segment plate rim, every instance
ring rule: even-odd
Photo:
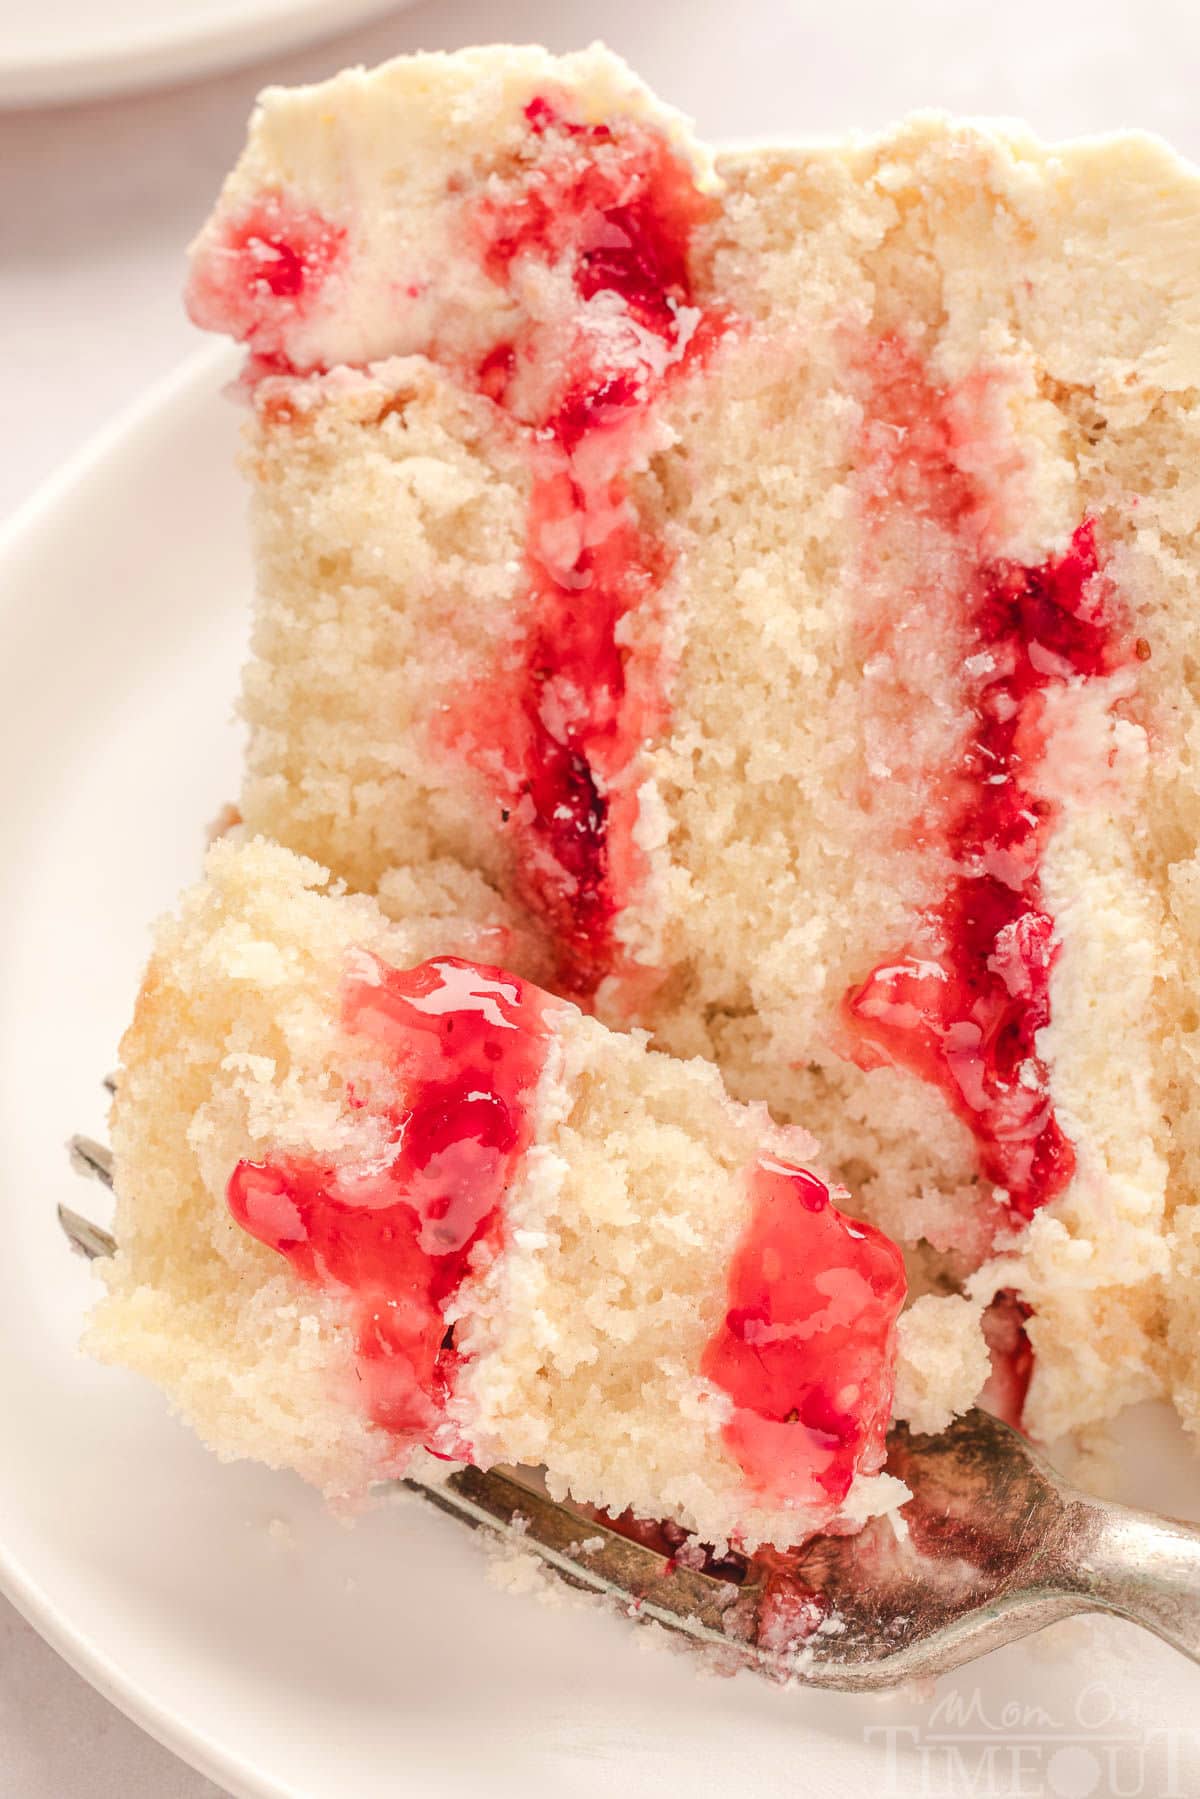
[[[270,1775],[262,1766],[224,1747],[205,1731],[183,1721],[170,1707],[154,1697],[136,1676],[125,1673],[95,1637],[73,1625],[64,1609],[0,1536],[0,1593],[69,1666],[124,1715],[195,1770],[243,1799],[304,1799],[297,1788]],[[206,392],[217,392],[237,369],[238,353],[224,342],[200,347],[137,396],[85,440],[0,528],[0,565],[31,547],[62,506],[99,471],[119,448],[159,418]]]
[[[223,368],[231,378],[237,374],[240,348],[223,341],[202,343],[114,412],[109,418],[87,434],[52,473],[48,474],[0,525],[0,557],[18,551],[26,537],[32,537],[63,498],[102,465],[119,443],[172,404],[194,390],[200,390]]]
[[[290,0],[285,9],[246,18],[241,7],[226,6],[214,21],[175,31],[154,26],[122,36],[95,34],[62,52],[0,56],[0,108],[21,109],[86,102],[197,79],[257,61],[273,53],[283,54],[350,30],[387,12],[407,9],[415,0]]]

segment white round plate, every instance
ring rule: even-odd
[[[0,30],[0,105],[17,106],[80,100],[193,78],[300,47],[412,2],[408,0],[44,0],[32,7],[9,1]]]
[[[370,1512],[349,1529],[290,1477],[208,1456],[146,1384],[83,1359],[75,1347],[93,1279],[58,1233],[56,1200],[106,1216],[105,1194],[70,1175],[62,1145],[74,1128],[103,1134],[102,1075],[111,1068],[147,947],[147,923],[198,870],[203,826],[236,789],[240,733],[230,719],[250,587],[242,496],[233,468],[238,410],[220,391],[234,364],[225,350],[200,357],[133,410],[51,485],[0,542],[0,665],[8,675],[0,723],[0,803],[6,858],[0,896],[0,1177],[4,1192],[0,1306],[0,1584],[48,1640],[135,1719],[234,1793],[324,1799],[547,1794],[628,1798],[751,1799],[767,1793],[872,1794],[1192,1794],[1200,1790],[1196,1670],[1132,1626],[1105,1620],[1067,1626],[1067,1643],[1016,1646],[942,1681],[937,1694],[870,1701],[699,1676],[690,1658],[645,1651],[649,1634],[591,1609],[555,1609],[496,1588],[475,1540],[415,1501]],[[1164,1414],[1151,1408],[1127,1432],[1140,1500],[1183,1511],[1195,1477]]]

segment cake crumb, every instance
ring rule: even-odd
[[[898,1324],[898,1354],[894,1417],[907,1421],[913,1432],[938,1433],[975,1402],[990,1372],[990,1361],[980,1327],[981,1304],[956,1295],[928,1294],[918,1299],[902,1314]]]

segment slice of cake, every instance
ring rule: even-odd
[[[849,1196],[823,1179],[809,1135],[729,1098],[714,1068],[653,1052],[642,1034],[622,1035],[494,962],[521,948],[519,936],[482,902],[473,921],[444,914],[445,885],[415,877],[410,900],[429,909],[389,923],[371,899],[328,888],[325,871],[272,844],[224,840],[210,851],[207,879],[162,926],[123,1053],[112,1122],[119,1250],[90,1332],[91,1348],[157,1379],[214,1449],[294,1468],[335,1494],[357,1495],[374,1481],[462,1462],[543,1465],[552,1493],[647,1519],[672,1518],[712,1543],[793,1545],[821,1528],[849,1529],[904,1499],[905,1488],[881,1470],[892,1403],[905,1269],[894,1244],[841,1209]],[[962,1300],[924,1300],[903,1377],[914,1415],[966,1407],[983,1379],[984,1358],[946,1367],[946,1351],[970,1319]]]
[[[1194,601],[1200,497],[1200,181],[1161,145],[1137,135],[1047,149],[1026,135],[919,117],[879,140],[708,156],[612,55],[491,49],[409,59],[261,100],[246,149],[194,251],[189,303],[196,321],[246,342],[260,601],[243,702],[252,737],[242,805],[247,821],[383,898],[398,869],[446,858],[485,878],[543,947],[545,980],[610,1022],[642,1024],[663,1049],[713,1057],[732,1091],[811,1125],[877,1225],[923,1250],[933,1280],[967,1282],[1009,1355],[1009,1399],[1029,1380],[1026,1421],[1049,1436],[1193,1376],[1191,1351],[1163,1353],[1171,1212],[1198,1184],[1194,1063],[1200,1041]]]

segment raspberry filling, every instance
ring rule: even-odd
[[[616,922],[644,876],[644,857],[637,843],[639,750],[666,715],[659,600],[671,559],[663,542],[640,518],[628,477],[653,445],[653,411],[669,380],[717,339],[725,321],[694,307],[688,261],[690,235],[709,209],[686,164],[659,135],[638,126],[572,125],[550,99],[537,95],[525,114],[545,153],[473,210],[471,237],[485,270],[523,307],[525,324],[486,354],[475,372],[476,385],[530,432],[531,473],[523,629],[491,680],[474,689],[452,713],[446,740],[490,783],[513,848],[516,887],[556,950],[558,989],[586,1001],[608,973],[623,972]]]
[[[342,987],[342,1023],[363,1045],[373,1070],[350,1090],[350,1104],[384,1121],[387,1151],[366,1162],[331,1163],[287,1154],[239,1163],[228,1182],[228,1206],[238,1224],[283,1256],[304,1281],[350,1297],[354,1310],[357,1376],[370,1419],[409,1442],[421,1442],[441,1455],[467,1455],[468,1449],[445,1414],[459,1362],[446,1312],[469,1271],[501,1246],[504,1198],[533,1135],[532,1105],[550,1038],[546,995],[511,975],[453,958],[438,958],[406,972],[359,952]]]
[[[491,675],[441,711],[437,740],[480,772],[495,797],[499,826],[511,840],[515,889],[555,949],[557,989],[586,1002],[607,974],[632,972],[616,925],[645,878],[645,856],[637,841],[639,751],[667,716],[660,597],[671,559],[661,536],[640,517],[629,479],[655,447],[654,406],[677,371],[702,359],[727,326],[725,314],[694,305],[688,253],[694,228],[711,210],[685,161],[656,130],[626,119],[607,124],[571,121],[568,95],[535,94],[524,108],[528,153],[464,204],[463,247],[495,285],[511,323],[485,353],[468,359],[450,343],[428,342],[424,350],[498,405],[527,440],[531,478],[525,553],[526,590],[517,638]],[[326,282],[344,266],[347,230],[270,189],[224,222],[221,240],[196,261],[187,296],[194,322],[232,335],[252,349],[247,377],[316,371],[297,349]],[[427,282],[394,290],[398,309],[437,285],[439,270]]]
[[[1093,520],[1083,520],[1063,553],[1033,567],[977,554],[983,497],[953,463],[954,434],[942,395],[909,382],[932,416],[913,420],[910,446],[893,474],[908,507],[928,510],[968,551],[968,579],[957,599],[967,647],[963,656],[970,721],[960,765],[946,780],[940,826],[955,872],[943,899],[923,917],[921,940],[886,960],[845,996],[844,1008],[857,1036],[856,1060],[865,1068],[889,1064],[910,1070],[937,1087],[975,1135],[981,1171],[1012,1218],[1025,1221],[1066,1187],[1074,1172],[1075,1153],[1054,1112],[1047,1066],[1037,1050],[1037,1035],[1050,1021],[1050,978],[1059,945],[1041,887],[1040,864],[1059,809],[1038,792],[1038,767],[1050,750],[1043,723],[1046,695],[1125,667],[1133,653],[1118,622],[1112,586],[1101,565]]]
[[[828,1187],[803,1168],[763,1156],[751,1171],[751,1216],[730,1265],[727,1315],[705,1348],[700,1371],[733,1399],[733,1410],[723,1429],[726,1445],[764,1501],[812,1507],[825,1522],[835,1516],[858,1472],[874,1473],[883,1465],[894,1383],[895,1325],[907,1290],[903,1262],[897,1246],[875,1228],[842,1215],[831,1203]]]
[[[225,223],[222,242],[196,261],[186,295],[188,315],[199,327],[223,332],[248,345],[257,360],[255,372],[295,372],[287,351],[294,328],[310,314],[324,285],[342,255],[347,233],[311,208],[297,206],[277,190],[267,190]]]
[[[977,1403],[1014,1428],[1021,1429],[1024,1407],[1034,1368],[1034,1351],[1025,1327],[1033,1309],[1011,1289],[1001,1289],[983,1313],[982,1330],[991,1361],[991,1372]]]

